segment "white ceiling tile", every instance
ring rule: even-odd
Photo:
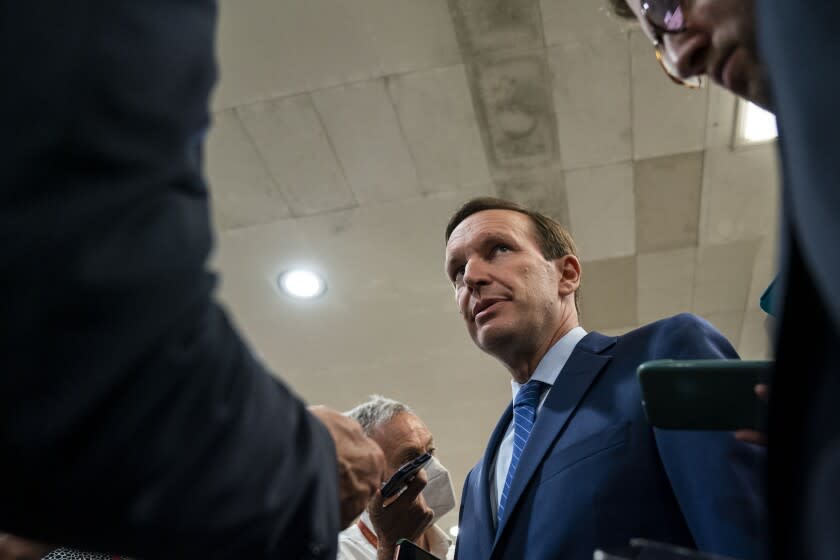
[[[248,228],[220,232],[211,263],[212,268],[220,270],[219,296],[222,301],[231,307],[235,315],[246,321],[279,319],[284,303],[278,292],[276,281],[279,274],[285,270],[304,263],[318,265],[317,259],[312,263],[313,251],[305,243],[296,219],[289,219]]]
[[[292,213],[297,216],[350,207],[356,205],[353,195],[343,176],[342,171],[318,116],[308,95],[251,104],[236,110],[238,114],[280,189]]]
[[[494,195],[507,200],[513,201],[540,212],[556,220],[570,230],[569,222],[567,194],[564,186],[564,173],[558,166],[547,166],[531,170],[527,173],[514,171],[511,175],[505,175],[501,173],[494,174],[495,183],[494,188]]]
[[[402,128],[418,171],[422,189],[427,192],[456,190],[466,186],[490,183],[490,178],[463,66],[459,65],[435,70],[388,77],[388,89],[396,107]]]
[[[213,125],[208,136],[205,158],[215,224],[218,229],[227,229],[264,223],[286,218],[291,214],[265,165],[233,110],[226,110],[213,115]]]
[[[461,59],[453,25],[446,0],[361,0],[354,10],[363,22],[364,28],[373,43],[385,74],[403,73],[436,67],[449,66],[459,63]]]
[[[711,313],[700,315],[717,328],[732,345],[736,349],[739,347],[744,317],[744,311],[735,311],[731,312]]]
[[[250,0],[246,2],[219,2],[218,54],[221,80],[214,97],[214,108],[224,108],[251,102],[383,75],[382,65],[368,31],[361,22],[358,5],[327,0],[309,0],[298,2],[279,2],[272,0]]]
[[[633,256],[582,262],[582,278],[580,290],[580,320],[583,327],[589,330],[614,329],[638,323],[637,310],[637,258]]]
[[[708,82],[709,97],[707,115],[706,135],[705,144],[708,147],[724,148],[732,145],[737,103],[738,99],[735,95],[712,82]]]
[[[707,89],[690,89],[673,83],[666,75],[657,61],[650,41],[641,30],[631,33],[632,64],[633,136],[634,158],[640,159],[701,150],[704,145],[707,105]]]
[[[571,0],[540,0],[540,5],[542,16],[546,45],[552,45],[571,40],[581,40],[602,33],[623,33],[625,28],[624,22],[610,13],[606,7],[606,2]]]
[[[766,360],[773,359],[773,352],[769,321],[767,315],[760,311],[753,310],[749,310],[745,313],[738,348],[738,352],[742,359],[749,360]]]
[[[629,161],[617,164],[592,168],[579,169],[567,172],[565,179],[571,229],[581,256],[587,260],[597,260],[634,254],[636,250],[635,200],[633,182],[633,167]]]
[[[561,158],[566,169],[593,166],[629,160],[631,156],[631,121],[629,84],[628,39],[625,35],[609,35],[605,34],[582,41],[570,41],[548,49],[549,63],[554,76],[554,99]]]
[[[724,148],[708,149],[705,154],[703,180],[703,196],[700,221],[700,244],[718,244],[741,240],[758,238],[773,232],[777,223],[779,188],[776,151],[774,143],[734,150]]]
[[[317,91],[312,94],[312,99],[334,147],[358,202],[364,204],[414,197],[420,195],[417,174],[392,104],[382,79]]]
[[[744,310],[752,276],[758,246],[758,242],[742,242],[723,245],[699,247],[696,269],[694,291],[694,311],[699,314],[705,314]]]
[[[635,326],[628,326],[624,327],[608,329],[598,331],[606,336],[613,337],[617,337],[621,336],[634,329],[638,327]]]
[[[695,152],[635,161],[634,166],[634,181],[636,197],[637,246],[640,252],[654,252],[662,250],[697,246],[701,201],[703,158],[703,152]]]
[[[680,313],[689,312],[692,308],[694,278],[695,274],[696,248],[674,250],[638,255],[638,280],[637,284],[638,296],[638,316],[640,323],[644,324]]]

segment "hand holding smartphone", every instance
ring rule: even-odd
[[[755,387],[759,384],[768,383],[774,362],[761,361],[721,360],[658,360],[642,364],[637,371],[642,394],[642,403],[649,423],[653,426],[664,429],[732,431],[746,429],[765,431],[767,403],[756,395]]]
[[[381,490],[382,497],[386,500],[397,495],[403,491],[412,477],[432,459],[432,454],[427,452],[402,466],[397,471],[383,486]]]

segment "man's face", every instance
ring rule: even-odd
[[[497,356],[525,353],[536,344],[553,335],[562,321],[564,306],[573,305],[574,293],[569,294],[561,285],[562,260],[550,261],[543,256],[534,233],[534,227],[529,217],[521,213],[508,210],[485,210],[471,215],[459,224],[452,233],[446,247],[446,272],[455,289],[456,301],[473,342],[487,353]]]
[[[427,452],[434,452],[434,442],[433,437],[427,426],[415,415],[407,412],[403,412],[396,415],[389,421],[377,428],[371,436],[382,449],[386,460],[386,479],[391,477],[401,466]]]
[[[737,95],[769,109],[768,81],[763,66],[759,61],[754,16],[754,0],[683,0],[682,5],[687,29],[681,33],[661,35],[665,53],[673,67],[682,78],[705,75],[715,82]],[[645,0],[626,0],[650,39],[654,41],[658,34],[644,17],[641,6]]]

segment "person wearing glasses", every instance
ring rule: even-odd
[[[613,12],[622,17],[638,20],[643,31],[652,42],[655,56],[672,82],[691,88],[702,87],[704,79],[709,79],[726,89],[766,109],[771,110],[768,76],[757,50],[752,0],[699,0],[688,2],[677,0],[609,0]]]
[[[776,335],[776,367],[770,401],[768,475],[769,496],[770,550],[773,558],[840,559],[840,408],[835,404],[840,385],[840,283],[840,261],[836,247],[840,239],[840,189],[836,188],[840,171],[840,143],[836,140],[840,122],[837,110],[840,87],[838,73],[840,4],[835,0],[799,2],[781,0],[609,0],[616,15],[637,19],[653,43],[657,57],[673,81],[695,88],[704,75],[730,91],[777,114],[784,177],[779,280],[774,288],[779,317]]]

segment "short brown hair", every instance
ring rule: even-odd
[[[452,233],[460,223],[470,216],[479,212],[489,210],[508,210],[527,215],[534,227],[537,241],[543,256],[548,260],[553,260],[569,255],[577,256],[577,251],[575,243],[570,233],[557,221],[541,213],[529,209],[517,203],[510,201],[493,197],[478,197],[467,202],[456,211],[450,219],[445,230],[445,241],[448,242]],[[579,289],[575,294],[575,304],[576,310],[579,314]]]
[[[637,16],[635,14],[626,2],[626,0],[608,0],[609,7],[612,13],[620,17],[627,19],[633,19]]]

